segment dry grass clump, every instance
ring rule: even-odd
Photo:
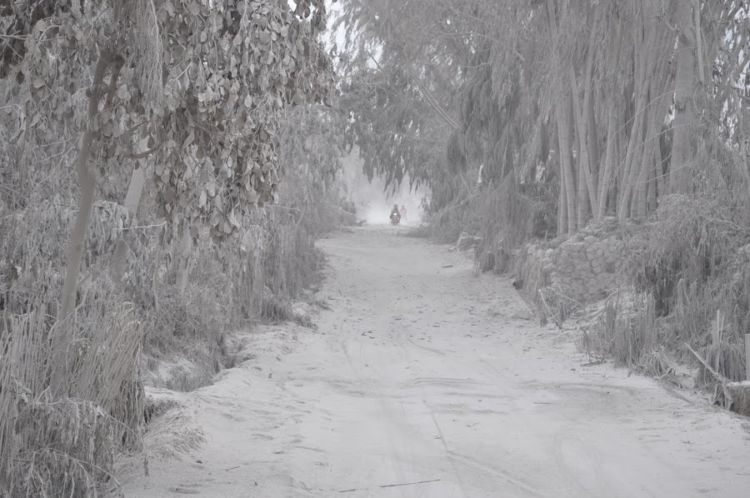
[[[554,284],[549,286],[538,288],[537,304],[545,322],[550,318],[558,328],[562,328],[563,324],[575,309],[581,309],[582,304],[569,297],[570,293],[561,288],[559,285]]]
[[[650,370],[660,370],[654,363],[659,361],[661,352],[658,348],[659,340],[657,333],[654,298],[650,295],[646,294],[636,296],[631,304],[620,300],[614,299],[607,301],[598,323],[593,330],[592,347],[599,353],[613,357],[618,364],[634,368],[646,367]]]
[[[70,323],[57,323],[50,327],[42,298],[33,303],[26,314],[12,314],[5,310],[0,331],[0,419],[0,496],[19,497],[60,496],[87,497],[101,494],[104,483],[110,480],[116,452],[139,447],[143,411],[142,387],[137,380],[137,358],[142,339],[141,326],[134,318],[132,307],[120,303],[117,295],[105,291],[98,296],[90,296],[89,305],[80,307]],[[51,351],[49,345],[53,334],[67,334],[70,347],[62,355]]]
[[[0,496],[17,497],[62,496],[95,496],[101,493],[110,477],[115,453],[138,448],[143,414],[143,391],[138,379],[138,359],[143,336],[137,308],[127,303],[126,294],[110,282],[105,271],[96,261],[100,255],[109,253],[117,231],[112,229],[105,203],[96,209],[86,250],[85,264],[88,269],[79,287],[76,312],[64,322],[55,321],[64,265],[67,230],[72,214],[63,192],[44,198],[37,198],[41,191],[32,190],[28,195],[29,202],[19,204],[13,213],[0,217],[0,374]],[[64,351],[51,351],[50,344],[57,341],[68,346]]]
[[[619,364],[657,378],[673,377],[676,373],[675,362],[664,345],[663,328],[656,316],[654,297],[649,294],[638,294],[631,296],[616,296],[606,301],[598,320],[589,332],[585,333],[584,345],[589,352],[600,358],[611,357]]]
[[[314,246],[314,239],[320,229],[319,218],[310,216],[317,211],[310,208],[309,216],[276,207],[255,211],[246,218],[241,237],[217,244],[204,239],[195,241],[186,261],[188,275],[186,284],[182,290],[178,284],[180,267],[177,242],[160,252],[147,247],[139,248],[139,263],[128,274],[130,292],[138,296],[146,332],[145,349],[152,358],[172,359],[176,357],[186,358],[190,363],[167,373],[166,387],[182,391],[191,390],[207,384],[220,369],[232,366],[235,362],[234,352],[229,350],[226,335],[230,330],[251,325],[259,321],[277,322],[297,319],[292,310],[292,302],[304,289],[320,278],[321,254]],[[152,360],[151,365],[155,369],[159,364]]]
[[[654,296],[654,312],[660,325],[658,342],[684,359],[694,362],[695,358],[684,347],[685,342],[696,350],[717,373],[728,380],[744,380],[743,334],[750,328],[750,233],[742,218],[745,208],[732,204],[731,195],[726,198],[706,192],[701,197],[673,196],[665,198],[655,217],[631,243],[629,252],[632,256],[630,277],[638,289]],[[699,364],[701,382],[713,385],[717,380]]]
[[[720,310],[717,310],[715,318],[711,326],[708,343],[705,347],[705,360],[708,365],[725,378],[732,381],[745,380],[745,362],[744,339],[727,326],[725,317]],[[700,379],[707,384],[714,384],[718,379],[700,364]]]
[[[326,223],[320,220],[327,213],[336,213],[323,206],[318,211],[313,204],[304,213],[272,206],[268,210],[256,213],[251,217],[237,252],[240,256],[226,261],[227,271],[233,275],[233,301],[237,319],[242,322],[259,320],[281,321],[294,319],[290,303],[306,288],[321,279],[322,253],[314,246],[315,238],[330,228],[330,221]]]
[[[76,497],[96,496],[102,493],[101,484],[110,480],[115,456],[115,439],[118,427],[116,420],[109,416],[98,406],[91,402],[67,399],[55,401],[46,393],[34,399],[24,393],[19,396],[14,437],[23,441],[23,449],[12,456],[14,465],[9,473],[7,485],[8,496],[72,496]]]
[[[655,220],[637,237],[633,240],[629,248],[632,255],[632,279],[639,288],[653,293],[656,301],[657,313],[661,316],[668,315],[672,310],[678,295],[675,288],[681,279],[689,284],[696,283],[702,286],[712,278],[719,276],[738,248],[747,238],[748,233],[734,222],[730,208],[718,199],[710,197],[694,198],[682,195],[673,195],[665,198],[657,211]]]
[[[178,283],[179,264],[175,263],[177,258],[165,257],[169,252],[149,254],[144,256],[155,259],[140,266],[154,268],[158,278],[150,293],[142,291],[142,296],[140,313],[143,318],[145,332],[144,349],[154,359],[185,358],[194,366],[190,369],[175,370],[167,380],[167,387],[175,390],[188,391],[207,385],[219,370],[229,365],[228,355],[224,348],[226,335],[232,327],[235,316],[231,297],[234,284],[216,254],[217,250],[210,241],[199,241],[189,254],[187,282],[183,290]],[[153,362],[155,368],[159,363]]]
[[[229,269],[234,276],[233,299],[238,320],[247,322],[253,318],[261,315],[263,306],[264,294],[267,290],[265,286],[265,271],[263,265],[265,254],[267,228],[263,225],[261,219],[257,219],[255,222],[245,227],[245,233],[238,249],[240,256],[236,261],[230,262]]]
[[[660,345],[655,348],[648,351],[643,354],[639,362],[639,368],[647,375],[660,379],[674,377],[677,373],[675,362],[662,345]]]
[[[315,209],[310,209],[307,215],[286,210],[271,208],[262,219],[256,219],[250,230],[256,235],[253,243],[246,244],[246,255],[238,272],[243,277],[235,283],[239,309],[248,308],[262,320],[274,322],[296,320],[292,308],[292,301],[305,289],[321,278],[322,254],[314,245],[315,238],[329,226],[319,220],[323,214]],[[322,208],[324,214],[329,208]]]

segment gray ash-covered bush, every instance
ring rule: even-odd
[[[666,198],[654,216],[629,242],[627,251],[630,256],[628,276],[638,291],[653,295],[661,342],[684,357],[689,357],[684,348],[685,343],[694,347],[717,372],[731,380],[744,380],[744,355],[742,351],[743,337],[750,325],[750,230],[746,223],[746,209],[727,193],[723,197],[704,190],[700,196],[673,195]],[[717,381],[707,374],[701,379],[712,382]]]

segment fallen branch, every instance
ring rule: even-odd
[[[724,408],[728,409],[732,406],[733,399],[731,394],[726,385],[731,381],[725,377],[711,367],[706,360],[701,357],[688,343],[684,343],[686,347],[698,360],[719,382],[721,386],[724,397],[723,403]]]
[[[706,360],[701,357],[689,344],[685,343],[685,345],[687,348],[698,360],[715,378],[723,384],[729,383],[729,379],[728,379],[716,371],[708,364]]]
[[[437,482],[441,480],[442,479],[430,479],[432,480],[427,480],[405,483],[391,484],[381,485],[378,487],[383,488],[388,488],[405,486],[421,484]]]
[[[377,487],[381,488],[390,488],[407,486],[438,482],[442,479],[430,479],[432,480],[427,480],[411,482],[403,483],[384,484]],[[349,493],[364,490],[368,488],[352,488],[348,489],[339,490],[338,493]]]
[[[155,228],[160,228],[166,226],[166,221],[157,224],[145,225],[132,226],[120,228],[121,231],[135,230],[139,230]]]

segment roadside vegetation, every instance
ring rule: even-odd
[[[628,297],[614,290],[588,343],[619,362],[660,375],[677,359],[700,365],[702,380],[727,399],[726,382],[745,379],[742,337],[750,325],[750,63],[748,3],[740,0],[533,0],[341,0],[331,29],[325,0],[20,0],[0,2],[0,497],[98,496],[117,488],[111,473],[117,454],[139,451],[147,412],[143,379],[175,389],[193,390],[236,361],[228,333],[262,320],[296,319],[290,304],[316,282],[320,261],[314,238],[355,218],[339,180],[340,156],[358,149],[367,175],[383,177],[389,189],[406,181],[429,190],[427,235],[444,242],[471,240],[481,271],[508,272],[519,249],[530,243],[556,244],[608,219],[630,227],[622,281]],[[328,51],[320,40],[325,32],[337,33]]]
[[[742,339],[748,328],[747,252],[750,242],[750,57],[747,27],[750,17],[747,2],[732,0],[599,1],[549,0],[524,2],[478,0],[344,1],[342,25],[348,36],[341,78],[345,87],[342,102],[353,114],[347,137],[359,146],[367,170],[396,182],[408,176],[416,187],[427,185],[431,192],[428,232],[437,240],[454,243],[463,235],[473,237],[479,269],[506,272],[517,249],[528,243],[556,245],[593,224],[614,219],[633,233],[623,256],[629,260],[621,280],[628,298],[612,299],[592,341],[605,353],[628,365],[658,374],[678,359],[715,370],[700,377],[712,386],[746,378]]]
[[[340,141],[334,139],[335,114],[329,110],[333,77],[331,62],[318,37],[327,23],[324,2],[232,1],[79,1],[24,0],[0,3],[0,438],[0,497],[100,496],[117,488],[111,473],[118,453],[139,451],[147,410],[142,381],[171,361],[190,365],[165,377],[169,388],[188,390],[207,383],[218,370],[235,363],[228,333],[259,321],[292,318],[291,302],[317,280],[321,258],[313,245],[316,237],[349,219],[337,181]]]

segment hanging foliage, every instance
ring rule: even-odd
[[[746,108],[748,86],[747,1],[630,0],[626,1],[544,0],[529,2],[475,0],[374,0],[367,3],[349,0],[344,9],[350,40],[346,67],[351,75],[361,74],[361,85],[372,85],[368,100],[354,97],[353,129],[367,149],[365,159],[375,162],[388,179],[419,170],[434,192],[450,184],[460,170],[481,171],[481,183],[499,185],[510,174],[524,190],[531,184],[542,183],[542,191],[556,194],[559,232],[572,233],[606,215],[642,219],[653,213],[662,197],[673,192],[696,193],[706,184],[730,184],[735,176],[750,186],[750,177],[742,164],[748,127]],[[393,151],[408,151],[426,138],[434,137],[446,148],[448,166],[434,160],[426,168],[409,155],[387,156]],[[393,103],[413,111],[408,122],[420,125],[419,134],[380,134],[372,123],[389,123],[381,129],[398,129],[400,114]],[[393,86],[395,68],[408,67],[406,86]],[[448,127],[441,135],[422,124],[447,122]],[[444,200],[470,195],[470,188],[440,198]],[[730,162],[716,158],[734,156]],[[376,91],[388,97],[376,99]]]
[[[26,103],[19,117],[22,133],[32,133],[37,140],[51,140],[63,129],[73,128],[93,132],[92,149],[99,173],[108,174],[132,159],[152,158],[160,208],[170,221],[203,219],[217,238],[231,234],[239,227],[238,219],[245,210],[273,199],[280,177],[276,137],[284,107],[305,102],[327,102],[332,82],[330,60],[316,37],[325,26],[325,7],[322,0],[298,2],[293,10],[285,0],[129,0],[102,2],[67,0],[52,2],[25,0],[5,7],[0,13],[6,36],[0,43],[5,90]]]

